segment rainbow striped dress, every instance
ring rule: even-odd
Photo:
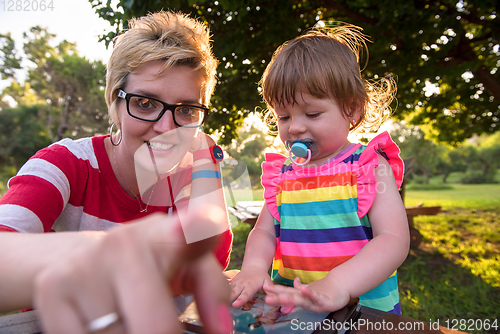
[[[262,183],[265,189],[264,196],[270,211],[274,218],[277,241],[277,247],[273,262],[272,279],[278,283],[293,286],[293,279],[298,276],[302,282],[307,284],[325,277],[329,271],[353,257],[373,238],[372,229],[367,214],[375,198],[377,186],[374,171],[378,164],[379,154],[387,159],[392,168],[398,187],[401,185],[403,176],[403,163],[399,155],[399,149],[391,139],[388,133],[384,132],[373,139],[368,145],[352,144],[330,161],[318,167],[312,168],[301,168],[295,165],[286,157],[280,154],[272,153],[266,154],[266,160],[263,164]],[[401,315],[396,272],[379,286],[359,297],[362,305]]]

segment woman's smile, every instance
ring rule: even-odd
[[[173,148],[175,146],[172,144],[170,144],[158,142],[152,141],[148,141],[147,144],[151,149],[161,151],[167,151]]]

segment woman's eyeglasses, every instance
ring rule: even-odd
[[[179,104],[175,105],[166,103],[160,100],[141,95],[135,94],[127,93],[120,89],[117,96],[126,100],[127,110],[128,114],[133,117],[140,120],[152,122],[156,122],[164,115],[167,110],[171,110],[174,123],[180,127],[191,127],[189,128],[199,127],[202,125],[208,113],[209,109],[202,106],[183,104]]]

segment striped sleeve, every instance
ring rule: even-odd
[[[14,229],[6,226],[0,225],[0,232],[16,232],[18,231]]]
[[[9,227],[20,232],[32,233],[51,232],[54,223],[74,194],[83,191],[88,174],[87,164],[92,164],[91,160],[84,158],[88,155],[85,148],[92,149],[91,142],[88,138],[88,143],[65,140],[52,145],[38,152],[21,168],[16,176],[9,180],[7,193],[0,200],[0,225]]]

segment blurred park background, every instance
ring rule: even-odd
[[[110,28],[94,41],[111,49],[113,37],[127,27],[127,19],[162,9],[179,10],[207,22],[213,34],[213,50],[220,63],[217,74],[218,82],[212,102],[210,116],[203,130],[218,138],[228,155],[246,165],[251,181],[251,189],[234,189],[238,200],[261,200],[260,165],[267,151],[284,152],[260,119],[264,110],[257,84],[275,49],[281,44],[313,26],[327,26],[344,22],[359,25],[370,38],[369,53],[362,54],[363,75],[367,80],[392,76],[398,83],[397,98],[392,106],[393,116],[382,128],[389,131],[402,150],[402,156],[411,168],[406,180],[405,205],[412,206],[419,204],[441,206],[443,211],[435,216],[417,216],[414,224],[424,238],[418,248],[413,248],[399,273],[403,315],[426,321],[465,319],[498,319],[496,328],[456,327],[467,332],[499,333],[500,295],[500,137],[500,35],[499,2],[495,0],[359,0],[355,1],[341,0],[224,0],[214,1],[192,0],[89,0],[87,4]],[[105,61],[89,59],[81,55],[76,41],[56,39],[58,33],[45,26],[33,26],[25,31],[21,41],[8,33],[0,34],[0,74],[2,81],[0,96],[0,194],[6,190],[6,183],[30,156],[40,149],[64,137],[77,138],[108,133],[109,123],[104,97]],[[235,251],[230,267],[239,268],[250,225],[242,223],[235,227]]]

